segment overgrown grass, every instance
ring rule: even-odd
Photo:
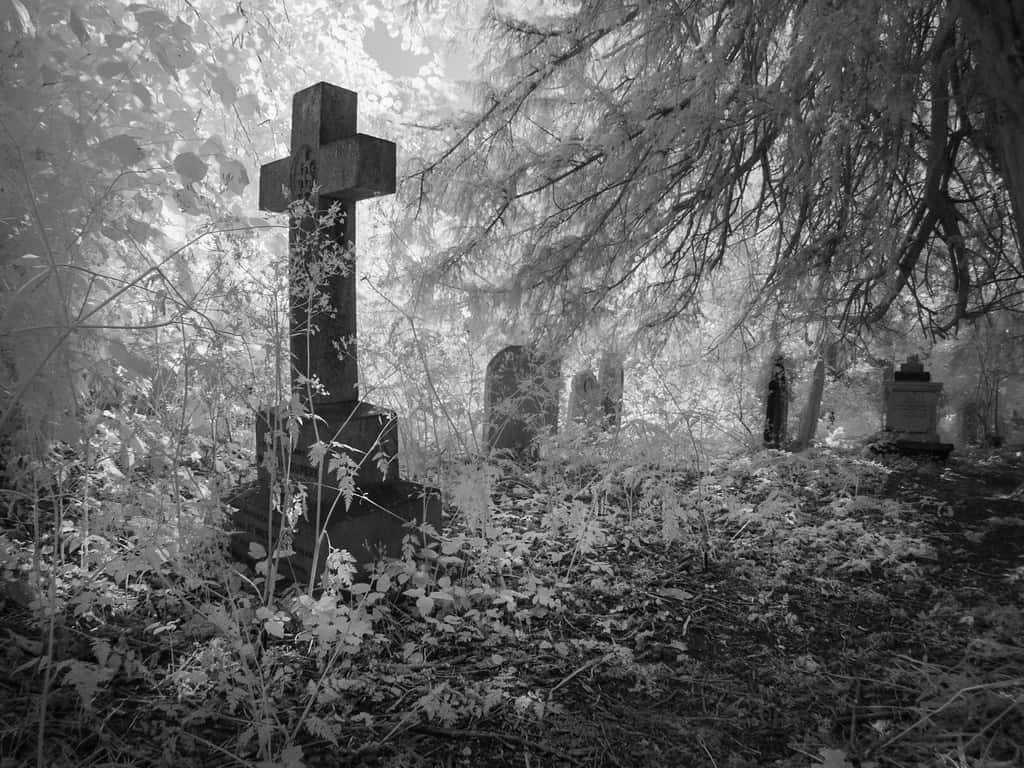
[[[447,467],[448,527],[442,540],[351,582],[341,561],[330,587],[311,597],[284,587],[266,604],[255,573],[227,559],[216,497],[201,489],[224,486],[213,467],[191,469],[191,483],[175,483],[158,471],[126,473],[66,455],[28,471],[32,482],[8,493],[0,549],[4,603],[2,765],[437,765],[992,766],[1021,764],[1024,727],[1024,597],[1018,571],[1008,568],[980,580],[973,561],[956,562],[943,526],[956,510],[933,505],[923,509],[889,493],[888,475],[907,466],[825,451],[796,455],[768,452],[681,465],[611,436],[585,433],[545,447],[546,459],[530,470],[472,460]]]

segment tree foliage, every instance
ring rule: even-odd
[[[532,306],[575,324],[627,294],[641,326],[656,326],[696,311],[707,276],[727,261],[744,264],[754,287],[747,311],[798,301],[806,319],[828,319],[845,328],[881,321],[897,306],[915,310],[930,331],[942,333],[998,307],[1021,305],[1021,153],[1015,138],[1024,128],[1023,18],[1012,0],[991,2],[789,0],[661,2],[593,1],[543,6],[548,15],[491,14],[488,25],[497,42],[479,111],[452,130],[448,146],[422,166],[417,192],[423,205],[440,198],[460,222],[443,230],[458,237],[435,262],[440,273],[461,278],[463,285],[516,300],[525,291]]]
[[[0,347],[0,433],[37,438],[36,450],[53,437],[75,438],[84,412],[139,397],[150,411],[160,394],[198,392],[208,400],[229,390],[235,408],[254,404],[276,374],[274,332],[286,333],[278,316],[286,302],[286,221],[259,217],[253,187],[259,165],[287,153],[292,93],[319,80],[332,80],[363,91],[361,126],[371,132],[382,110],[414,109],[437,94],[437,58],[430,55],[420,89],[387,76],[370,56],[348,55],[376,23],[400,31],[408,25],[402,10],[371,7],[334,7],[319,0],[298,0],[289,4],[159,0],[146,4],[117,0],[4,0],[0,5]]]

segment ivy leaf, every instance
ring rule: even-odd
[[[424,596],[417,599],[416,604],[417,609],[421,616],[425,618],[431,614],[434,608],[434,601],[429,597]]]
[[[140,32],[148,36],[153,36],[160,33],[165,25],[170,23],[169,17],[164,13],[150,6],[139,4],[133,4],[127,7],[135,16]]]
[[[256,94],[248,93],[238,98],[236,105],[239,112],[243,117],[251,118],[255,117],[259,110],[259,101]]]
[[[220,70],[211,82],[212,89],[220,96],[225,106],[231,107],[237,99],[237,88],[233,82],[224,70]]]
[[[162,231],[151,226],[146,222],[130,217],[127,220],[127,230],[130,236],[138,243],[143,243],[150,240],[159,240],[163,235]]]
[[[182,188],[178,189],[173,192],[173,198],[182,213],[189,215],[200,215],[201,211],[198,204],[199,200],[198,196],[191,190]]]
[[[160,63],[168,73],[174,75],[178,71],[186,68],[192,65],[196,59],[195,53],[187,42],[182,41],[174,43],[154,44],[153,49],[154,53]]]
[[[146,109],[152,108],[153,100],[149,90],[143,84],[134,81],[131,86],[132,95],[136,96]]]
[[[847,758],[847,753],[841,749],[822,748],[818,750],[822,760],[817,764],[822,768],[852,768],[852,765]]]
[[[241,195],[244,191],[245,187],[249,184],[249,178],[245,167],[240,161],[234,160],[225,160],[220,162],[221,176],[221,180],[226,189],[237,195]]]
[[[111,59],[100,63],[97,67],[97,73],[101,78],[109,80],[124,74],[129,70],[130,66],[127,62],[117,59]]]
[[[143,159],[144,154],[141,148],[135,139],[128,135],[122,134],[106,140],[99,145],[99,147],[113,153],[123,165],[129,166],[133,165]]]
[[[197,151],[200,156],[208,156],[212,155],[217,156],[224,154],[224,149],[222,141],[219,136],[211,136],[204,141]]]
[[[281,768],[304,768],[305,764],[303,761],[303,752],[301,746],[293,745],[283,749],[280,755],[280,764]]]
[[[208,166],[197,154],[190,152],[180,153],[174,160],[173,165],[175,169],[179,174],[186,185],[200,181],[205,177],[208,170]]]
[[[267,552],[265,548],[258,542],[253,541],[249,543],[248,554],[249,557],[255,560],[262,560],[266,558]]]

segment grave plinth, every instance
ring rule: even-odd
[[[409,533],[408,522],[427,521],[439,529],[440,523],[441,499],[439,490],[403,480],[395,480],[354,496],[348,509],[335,493],[320,503],[321,520],[316,520],[316,484],[300,483],[308,500],[310,517],[301,521],[291,538],[292,555],[279,559],[278,572],[289,580],[299,584],[308,583],[311,573],[321,574],[331,546],[347,549],[359,564],[372,563],[381,556],[396,557],[401,555],[401,540]],[[231,539],[232,554],[243,562],[250,560],[250,543],[256,543],[268,551],[277,545],[282,515],[276,508],[269,484],[259,482],[237,492],[230,503],[240,511],[234,516],[235,530]],[[315,547],[318,530],[322,532],[319,548]],[[314,555],[318,563],[314,569]]]
[[[256,484],[238,490],[226,500],[234,508],[232,550],[240,559],[249,559],[253,543],[268,552],[290,548],[294,554],[279,559],[278,572],[312,587],[318,581],[330,548],[347,549],[361,565],[372,563],[378,555],[400,556],[402,541],[412,524],[427,523],[441,530],[441,500],[437,490],[399,479],[397,418],[393,412],[359,400],[356,319],[356,201],[395,192],[396,148],[392,142],[356,133],[357,94],[325,83],[319,83],[294,95],[290,157],[262,166],[260,178],[260,209],[291,213],[289,286],[292,387],[308,412],[296,422],[289,406],[268,409],[258,414],[256,432],[258,475]],[[282,508],[290,498],[303,513],[295,519],[295,530],[282,534]]]
[[[355,483],[362,488],[382,484],[399,476],[397,418],[393,411],[362,402],[348,403],[325,403],[316,407],[315,418],[304,419],[298,427],[298,434],[294,448],[289,451],[283,441],[272,439],[274,429],[287,431],[287,411],[283,407],[261,411],[256,418],[256,454],[259,480],[270,481],[265,457],[268,447],[276,442],[278,467],[288,467],[292,478],[310,482],[320,481],[329,486],[336,482],[329,474],[329,461],[320,462],[319,472],[309,457],[309,447],[318,441],[335,445],[332,450],[349,458],[356,467]]]
[[[937,430],[942,384],[930,381],[930,376],[913,356],[895,372],[893,378],[885,382],[885,429],[891,433],[896,449],[904,454],[926,454],[946,458],[953,448],[953,444],[941,443]]]

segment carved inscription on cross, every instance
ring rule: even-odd
[[[293,102],[290,157],[261,166],[259,208],[283,213],[294,200],[308,199],[314,214],[290,223],[291,272],[290,277],[291,355],[295,373],[309,377],[315,376],[328,392],[313,396],[314,403],[358,401],[355,247],[357,200],[395,193],[396,147],[391,142],[356,132],[357,93],[322,82],[294,94]],[[336,223],[318,229],[318,221],[335,203],[339,203],[341,215]],[[334,266],[323,269],[325,251],[333,252]]]

